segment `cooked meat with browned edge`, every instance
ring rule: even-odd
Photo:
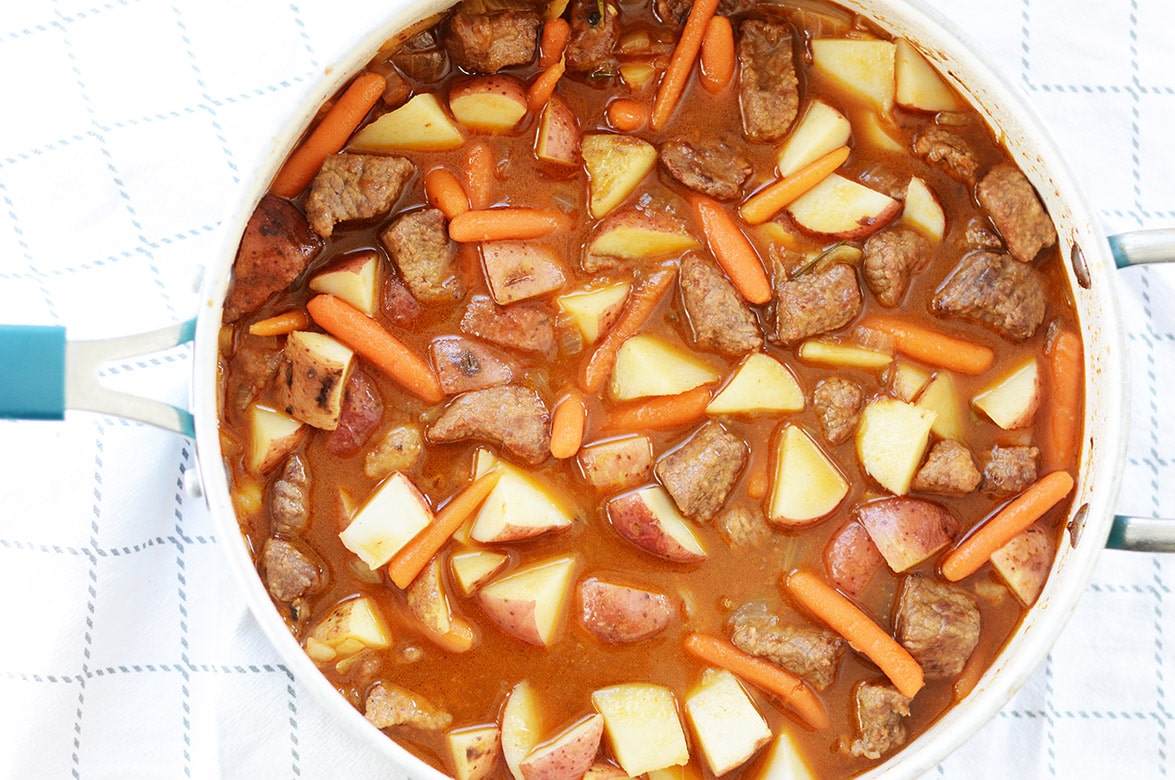
[[[721,139],[706,139],[692,140],[683,136],[663,142],[659,149],[660,162],[671,176],[687,188],[720,200],[733,200],[741,195],[742,187],[753,172],[753,165],[735,146]]]
[[[283,353],[277,346],[277,339],[270,337],[255,336],[244,330],[232,354],[232,359],[237,369],[235,374],[236,384],[231,396],[231,407],[242,412],[253,402],[272,381],[276,375],[283,361]]]
[[[976,599],[961,587],[938,581],[932,577],[920,574],[910,574],[903,582],[894,620],[896,638],[920,664],[926,677],[931,679],[954,676],[960,673],[979,640],[981,619]]]
[[[970,452],[965,445],[953,440],[943,440],[936,443],[931,450],[925,463],[914,476],[911,487],[914,491],[950,495],[962,495],[972,492],[978,487],[981,477]]]
[[[447,74],[449,67],[449,58],[445,50],[440,48],[433,30],[429,29],[420,32],[408,39],[396,54],[392,55],[392,61],[400,71],[410,78],[420,82],[431,83],[437,81]]]
[[[767,540],[772,533],[763,512],[757,505],[751,506],[737,504],[722,511],[715,520],[715,525],[726,543],[733,547],[740,547],[757,545]]]
[[[548,428],[549,418],[548,410],[538,393],[533,390],[514,385],[504,385],[466,393],[453,400],[426,430],[426,437],[430,442],[439,443],[473,439],[485,439],[499,444],[528,463],[535,464],[544,461],[549,453],[550,439]]]
[[[709,519],[722,507],[738,479],[748,457],[747,447],[744,441],[728,431],[718,422],[708,422],[683,444],[657,461],[655,473],[684,515],[697,519]]]
[[[983,491],[1000,495],[1011,495],[1025,490],[1037,480],[1037,462],[1040,452],[1037,447],[1027,446],[1005,446],[995,445],[991,450],[990,459],[984,468],[982,486]]]
[[[769,612],[763,602],[749,602],[734,612],[727,621],[733,630],[731,642],[742,651],[751,655],[765,658],[802,678],[819,690],[823,690],[833,683],[846,647],[844,640],[835,633],[827,629],[811,626],[782,624],[778,616]]]
[[[837,263],[823,271],[810,271],[794,279],[780,278],[775,287],[775,312],[776,326],[772,340],[784,346],[806,338],[839,329],[853,320],[861,311],[863,302],[855,268],[844,263]]]
[[[739,65],[739,93],[744,132],[749,141],[772,142],[780,140],[794,123],[799,107],[798,79],[795,72],[792,28],[787,22],[749,19],[738,25],[737,54]]]
[[[1020,341],[1031,337],[1044,319],[1046,307],[1044,283],[1040,274],[1034,267],[1013,260],[1009,255],[981,251],[967,254],[932,299],[931,307],[935,314],[965,318],[985,324],[1010,339]]]
[[[731,283],[717,267],[693,252],[682,258],[679,280],[684,307],[688,316],[695,343],[698,347],[728,354],[739,355],[758,349],[763,341],[757,320]]]
[[[419,317],[421,310],[420,304],[400,279],[389,273],[386,277],[380,303],[381,309],[385,316],[395,324],[402,326],[409,326]]]
[[[666,594],[608,582],[592,577],[581,582],[578,588],[579,601],[581,610],[580,619],[583,627],[602,641],[617,643],[636,642],[654,635],[669,625],[675,613],[674,605]]]
[[[1003,249],[1003,242],[1000,237],[991,227],[986,218],[977,217],[969,220],[963,233],[960,247],[963,252],[979,249],[997,251]]]
[[[915,142],[915,152],[926,159],[930,163],[937,165],[953,178],[969,186],[974,185],[978,174],[979,163],[973,150],[969,143],[955,133],[932,124]]]
[[[524,303],[517,303],[504,307],[497,306],[488,295],[476,295],[471,300],[460,322],[460,331],[508,347],[526,352],[536,352],[549,356],[554,354],[556,344],[553,319],[546,309]]]
[[[365,703],[364,716],[379,729],[405,725],[427,730],[444,730],[454,721],[452,716],[427,699],[398,685],[378,681],[368,692]]]
[[[907,732],[903,719],[910,714],[909,705],[911,700],[903,695],[893,685],[880,683],[862,683],[857,686],[855,694],[855,711],[859,737],[851,743],[849,750],[850,754],[875,760],[906,742]]]
[[[315,232],[324,237],[331,237],[335,224],[351,220],[372,218],[387,214],[400,195],[406,182],[415,172],[415,166],[405,158],[389,156],[341,153],[327,157],[313,181],[305,205],[306,215]]]
[[[565,51],[565,62],[567,70],[574,73],[588,73],[606,69],[613,64],[613,50],[619,34],[619,12],[616,6],[609,2],[602,3],[597,0],[572,0],[569,14],[570,34]]]
[[[533,60],[537,46],[537,37],[541,19],[539,12],[532,8],[511,8],[506,10],[481,12],[464,4],[451,16],[443,34],[444,43],[454,63],[467,72],[493,74],[508,66],[526,64]]]
[[[306,529],[309,517],[308,504],[309,480],[302,457],[295,452],[287,458],[278,479],[272,484],[269,497],[271,524],[272,531],[277,534],[296,535],[300,534]]]
[[[383,414],[383,404],[376,385],[357,367],[350,375],[344,389],[341,413],[338,426],[328,437],[326,447],[328,451],[334,455],[345,458],[355,455],[364,445],[378,426]]]
[[[813,392],[813,404],[825,438],[831,444],[839,444],[847,440],[856,429],[864,402],[863,390],[853,381],[840,377],[830,377],[819,382]]]
[[[260,557],[267,587],[273,598],[281,602],[290,602],[307,593],[319,589],[323,583],[323,578],[318,566],[311,558],[294,544],[284,539],[269,537],[265,543]]]
[[[863,276],[868,287],[883,306],[894,307],[901,303],[908,289],[912,276],[925,268],[931,257],[930,243],[920,234],[907,228],[892,227],[875,234],[866,241],[863,248]]]
[[[443,391],[447,394],[456,394],[508,383],[514,380],[514,372],[511,363],[490,347],[471,339],[459,336],[446,336],[434,339],[429,346],[430,358]]]
[[[987,212],[1007,244],[1010,254],[1021,262],[1031,262],[1043,249],[1053,246],[1057,239],[1055,228],[1031,184],[1022,172],[1013,166],[1002,164],[991,169],[980,181],[976,189],[976,195],[981,205]]]
[[[438,209],[428,208],[407,213],[399,218],[379,237],[400,272],[401,278],[416,299],[426,303],[458,300],[464,295],[463,287],[454,274],[453,262],[456,255],[456,246],[449,239],[444,214]]]
[[[258,308],[272,295],[287,286],[303,272],[324,246],[322,240],[311,231],[309,223],[300,211],[289,202],[267,194],[261,200],[246,226],[233,267],[234,282],[227,296],[224,307],[224,322],[230,324]]]

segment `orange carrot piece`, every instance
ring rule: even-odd
[[[794,599],[837,632],[857,651],[868,657],[884,672],[903,695],[912,698],[924,685],[923,671],[911,655],[875,622],[840,593],[809,571],[795,570],[785,578],[785,586]]]
[[[559,60],[547,68],[536,78],[527,91],[528,108],[533,113],[537,113],[546,105],[554,91],[557,84],[565,72],[565,60],[561,57]]]
[[[1054,339],[1048,356],[1051,397],[1048,406],[1048,421],[1043,447],[1045,468],[1057,468],[1070,461],[1078,442],[1078,433],[1080,426],[1081,398],[1083,378],[1083,357],[1081,344],[1077,335],[1069,331],[1061,331]]]
[[[470,209],[469,199],[459,179],[449,170],[442,168],[434,168],[425,175],[424,182],[424,188],[427,199],[430,204],[444,213],[445,217],[451,220],[455,216]]]
[[[293,309],[262,320],[257,321],[250,325],[248,331],[251,335],[262,336],[271,336],[284,335],[297,330],[305,330],[310,324],[310,319],[306,312],[300,309]]]
[[[701,45],[700,64],[700,83],[707,92],[714,94],[722,91],[731,80],[734,74],[736,61],[734,38],[731,24],[727,17],[715,15],[708,22]]]
[[[705,196],[695,195],[690,201],[701,222],[709,250],[724,270],[739,293],[748,301],[755,304],[764,304],[772,299],[771,285],[761,260],[754,248],[727,211],[715,201]]]
[[[710,387],[702,386],[676,395],[652,397],[623,406],[609,413],[604,426],[606,430],[620,430],[643,431],[653,429],[661,430],[676,427],[703,417],[711,399]]]
[[[750,499],[762,499],[767,493],[770,479],[769,474],[769,459],[765,452],[759,452],[751,458],[747,481],[747,494]]]
[[[450,238],[461,243],[503,240],[518,240],[536,238],[551,234],[559,228],[562,222],[561,214],[555,210],[520,207],[508,207],[465,211],[451,218],[449,228]]]
[[[1067,471],[1053,471],[1041,478],[995,514],[985,521],[944,557],[941,567],[943,576],[953,582],[961,580],[978,570],[994,553],[1035,522],[1070,493],[1074,486],[1074,480]]]
[[[843,146],[826,154],[798,170],[790,176],[779,179],[755,192],[739,208],[740,215],[745,222],[751,225],[757,225],[767,221],[786,206],[810,190],[830,175],[846,161],[850,152],[849,147]]]
[[[691,654],[708,664],[725,669],[736,676],[774,696],[792,709],[815,731],[829,727],[829,719],[822,702],[804,681],[772,663],[750,656],[723,639],[706,634],[688,633],[684,640],[685,649]]]
[[[289,158],[275,177],[270,187],[272,194],[292,199],[308,186],[321,167],[326,157],[340,151],[354,130],[382,96],[387,84],[385,78],[380,74],[368,72],[357,77],[322,118],[314,129]]]
[[[467,145],[466,167],[468,186],[468,195],[473,209],[484,209],[490,205],[493,186],[496,176],[496,162],[488,145],[482,141],[476,140]]]
[[[621,132],[633,132],[642,128],[648,123],[650,116],[650,110],[647,104],[635,100],[624,98],[620,98],[611,101],[608,105],[606,111],[606,117],[610,126]]]
[[[947,335],[913,323],[905,319],[883,315],[873,315],[860,322],[861,327],[882,331],[894,337],[896,350],[910,357],[930,364],[968,374],[981,374],[989,368],[994,360],[994,351],[989,347]]]
[[[375,321],[340,299],[330,294],[323,294],[311,299],[306,305],[309,314],[320,327],[376,366],[411,393],[430,404],[440,403],[445,396],[430,365]]]
[[[540,46],[539,67],[543,69],[549,68],[562,58],[570,36],[570,28],[568,22],[560,17],[545,21],[540,38]]]
[[[664,296],[672,288],[676,275],[676,266],[666,266],[653,273],[637,288],[630,292],[628,303],[618,319],[601,341],[581,368],[578,380],[579,388],[590,395],[598,392],[610,374],[618,352],[624,341],[636,334]]]
[[[427,638],[446,651],[456,653],[468,652],[475,642],[475,632],[472,625],[462,617],[454,615],[450,623],[450,630],[442,635],[423,622],[417,622],[417,626]]]
[[[657,131],[666,125],[676,106],[685,87],[702,43],[705,32],[717,8],[718,0],[696,0],[690,11],[681,34],[656,94],[651,120],[651,128]]]
[[[952,686],[952,694],[955,701],[960,701],[968,696],[974,689],[986,670],[991,659],[989,651],[986,645],[981,647],[977,646],[968,658]]]
[[[432,558],[465,521],[472,515],[498,483],[502,472],[496,469],[487,473],[470,483],[459,493],[449,500],[437,514],[433,522],[422,530],[395,554],[388,565],[388,573],[394,584],[401,589],[407,588],[416,578]]]
[[[570,458],[578,452],[582,443],[586,422],[587,411],[582,397],[573,390],[557,404],[552,415],[550,450],[552,456],[558,459]]]

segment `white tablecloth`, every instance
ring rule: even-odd
[[[264,640],[230,582],[207,509],[183,490],[182,474],[193,466],[193,445],[181,437],[110,417],[72,412],[64,422],[0,422],[0,777],[384,777],[398,774],[324,716]],[[219,246],[229,204],[272,133],[289,116],[304,90],[340,57],[344,40],[383,15],[382,3],[267,0],[57,0],[3,5],[0,27],[0,322],[66,325],[72,338],[111,336],[153,329],[192,316],[198,272]],[[939,6],[1022,91],[1050,128],[1110,232],[1175,224],[1175,12],[1170,0],[940,0]],[[1048,661],[1000,715],[933,773],[949,777],[1167,777],[1175,766],[1175,606],[1175,559],[1113,552],[1104,554],[1089,589]],[[1127,270],[1118,275],[1131,352],[1132,429],[1121,510],[1175,518],[1175,425],[1168,401],[1175,378],[1175,267]],[[109,367],[106,378],[183,401],[192,359],[182,350]]]

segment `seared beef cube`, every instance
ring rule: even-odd
[[[926,462],[913,478],[912,487],[913,491],[952,495],[963,495],[974,491],[980,483],[980,474],[967,447],[955,440],[941,440],[931,450]]]
[[[280,602],[288,603],[310,592],[318,590],[323,585],[323,578],[318,566],[310,557],[291,542],[277,538],[271,537],[266,540],[262,550],[261,561],[267,587],[274,599]]]
[[[438,81],[447,74],[449,67],[449,59],[447,53],[438,44],[432,29],[422,31],[406,41],[397,53],[391,59],[398,69],[411,79],[422,82],[431,83]]]
[[[436,338],[429,344],[429,353],[443,391],[447,394],[456,394],[508,383],[514,379],[514,371],[510,363],[491,348],[470,339],[458,336]]]
[[[761,602],[752,602],[736,610],[728,621],[733,630],[731,641],[739,649],[753,656],[762,657],[801,677],[821,691],[833,683],[841,660],[845,653],[846,647],[844,640],[835,633],[826,629],[810,626],[781,624],[777,616],[769,612]]]
[[[440,443],[474,439],[484,439],[499,444],[518,457],[531,464],[541,463],[549,454],[550,438],[548,429],[549,413],[540,396],[533,390],[514,385],[505,385],[466,393],[457,397],[425,431],[429,442]]]
[[[739,93],[744,132],[749,141],[772,142],[780,140],[791,127],[797,115],[799,104],[798,82],[795,70],[792,27],[785,22],[751,19],[740,23],[738,30],[737,54],[739,63]]]
[[[233,285],[226,298],[224,309],[224,322],[230,324],[258,308],[273,294],[286,287],[307,268],[323,247],[323,241],[311,231],[309,223],[300,211],[287,201],[267,194],[259,202],[245,229],[233,268]]]
[[[1032,266],[1015,261],[1009,255],[986,252],[974,252],[967,255],[934,297],[931,305],[934,312],[941,315],[960,317],[985,324],[1010,339],[1020,341],[1031,337],[1044,319],[1046,305],[1044,285],[1040,273]]]
[[[861,311],[863,301],[855,269],[845,263],[836,263],[823,272],[810,271],[796,278],[777,282],[775,292],[775,308],[776,326],[773,340],[783,345],[788,345],[809,337],[833,331],[850,323]]]
[[[456,246],[449,240],[444,215],[440,210],[432,208],[410,212],[400,217],[380,235],[381,241],[399,270],[402,279],[417,300],[424,302],[455,301],[463,296],[462,286],[454,275],[453,262],[456,255]]]
[[[383,413],[383,405],[376,386],[360,369],[352,370],[344,389],[341,413],[338,426],[328,438],[326,448],[331,454],[342,457],[351,457],[361,449],[379,424]]]
[[[817,414],[824,436],[830,444],[839,444],[847,440],[856,429],[864,402],[863,390],[853,381],[839,377],[831,377],[820,382],[813,392],[813,405]]]
[[[962,587],[938,582],[931,577],[919,574],[910,574],[903,582],[895,618],[896,638],[920,664],[926,677],[930,679],[955,676],[960,673],[979,640],[981,618],[976,600]]]
[[[903,718],[908,717],[910,699],[904,696],[893,685],[878,683],[863,683],[857,686],[855,696],[855,711],[859,736],[852,743],[848,751],[853,755],[875,760],[906,742],[907,734]]]
[[[975,184],[979,165],[974,151],[966,141],[954,133],[932,124],[915,142],[915,152],[931,163],[937,165],[953,178],[970,186]]]
[[[271,524],[272,531],[277,534],[296,535],[300,534],[306,529],[309,517],[307,505],[309,481],[302,458],[296,453],[288,457],[283,467],[281,475],[273,484],[269,495]]]
[[[767,540],[772,532],[760,508],[738,504],[725,510],[715,519],[715,525],[726,543],[735,548],[757,545]]]
[[[497,306],[487,295],[477,295],[472,298],[460,323],[460,328],[462,332],[505,346],[525,352],[535,352],[550,356],[554,354],[556,341],[552,316],[543,308],[519,302],[506,307]]]
[[[900,304],[906,293],[912,276],[925,268],[931,257],[930,245],[922,235],[912,230],[898,227],[884,230],[870,237],[865,243],[863,249],[863,273],[866,284],[883,306],[894,307]]]
[[[989,461],[985,467],[983,474],[982,489],[986,492],[1002,495],[1011,495],[1021,492],[1037,481],[1037,462],[1040,452],[1038,448],[1029,446],[996,446],[992,449]]]
[[[756,350],[762,345],[762,337],[755,317],[728,279],[713,265],[692,252],[682,259],[680,282],[684,306],[698,347],[736,355]]]
[[[414,425],[400,425],[390,429],[365,457],[364,464],[364,472],[367,477],[380,481],[395,471],[405,471],[413,466],[420,457],[423,447],[423,441],[419,429]]]
[[[1007,244],[1010,254],[1021,262],[1030,262],[1044,249],[1056,244],[1057,237],[1054,226],[1029,181],[1020,170],[1011,165],[1001,164],[989,171],[978,184],[976,192],[979,202],[989,215]]]
[[[709,519],[720,509],[733,489],[748,457],[747,445],[741,439],[727,431],[719,422],[709,422],[704,425],[686,442],[660,459],[655,468],[655,473],[684,515],[696,519]]]
[[[619,10],[610,2],[601,3],[596,0],[572,0],[570,7],[570,34],[565,52],[565,63],[568,71],[576,73],[589,73],[606,68],[613,63],[613,50],[619,34]]]
[[[421,311],[420,304],[400,279],[390,274],[386,278],[380,304],[382,312],[394,323],[403,327],[411,325],[419,316]]]
[[[448,728],[453,720],[452,716],[427,699],[404,688],[390,683],[377,682],[367,694],[364,711],[365,717],[379,729],[405,725],[431,731],[439,731]]]
[[[332,235],[334,225],[344,221],[382,216],[388,212],[399,197],[407,180],[415,173],[415,166],[406,159],[398,157],[342,153],[327,157],[314,179],[305,205],[307,217],[315,231],[324,238]]]
[[[444,38],[444,42],[452,61],[467,72],[493,74],[506,67],[530,63],[534,58],[537,45],[537,35],[541,20],[539,12],[533,8],[521,8],[482,12],[465,2],[450,18]]]
[[[736,147],[720,139],[704,139],[693,141],[686,138],[676,138],[665,142],[660,146],[659,155],[661,163],[671,176],[687,188],[720,200],[731,200],[740,197],[742,187],[753,172],[753,165]]]
[[[995,251],[1003,250],[1003,243],[999,235],[991,228],[986,219],[982,218],[972,218],[968,223],[963,233],[961,247],[963,252],[977,249]]]

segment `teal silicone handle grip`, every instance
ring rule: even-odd
[[[14,419],[33,419],[60,420],[64,418],[65,402],[65,329],[57,326],[24,326],[0,325],[0,417]]]

